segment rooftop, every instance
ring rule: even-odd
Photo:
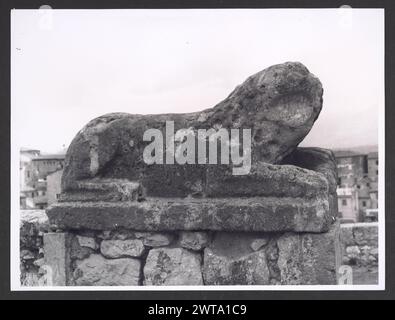
[[[368,154],[368,159],[378,159],[378,152],[372,152]]]
[[[39,151],[41,150],[28,148],[22,147],[20,149],[21,154],[22,153],[38,153],[38,154],[41,152]]]
[[[354,152],[355,151],[345,150],[335,150],[334,153],[335,157],[338,158],[351,157],[355,157],[366,156],[366,154]]]
[[[32,161],[49,160],[64,160],[65,158],[65,154],[42,154],[44,155],[39,155],[33,158]]]

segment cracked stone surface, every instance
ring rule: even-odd
[[[103,240],[101,243],[100,250],[103,256],[109,258],[132,257],[140,257],[144,250],[144,246],[142,241],[137,239],[132,239],[128,240]]]
[[[336,271],[340,262],[340,233],[338,224],[333,224],[329,232],[321,234],[301,234],[289,233],[282,236],[277,240],[278,250],[278,265],[281,275],[281,284],[297,285],[302,284],[306,285],[311,284],[318,284],[322,285],[329,284],[336,284]]]
[[[76,263],[76,268],[74,271],[74,277],[75,285],[88,286],[115,286],[138,285],[140,274],[140,261],[132,258],[108,259],[99,254],[93,254],[83,260],[78,260]]]
[[[176,230],[195,231],[271,231],[322,232],[327,231],[331,222],[331,213],[328,199],[324,197],[311,199],[297,198],[253,198],[186,199],[158,199],[141,202],[66,202],[56,204],[46,211],[51,222],[62,228],[102,230],[114,230],[120,227],[138,231],[172,231]]]
[[[206,247],[209,243],[210,239],[210,237],[207,232],[184,232],[186,231],[180,233],[180,245],[184,248],[197,251],[201,250]]]
[[[201,258],[200,254],[192,252],[182,248],[157,248],[150,250],[144,268],[144,285],[203,285],[201,269]]]

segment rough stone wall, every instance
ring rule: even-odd
[[[57,274],[57,285],[107,286],[146,285],[262,285],[301,284],[336,284],[335,242],[338,236],[336,223],[326,234],[279,233],[271,234],[259,232],[189,232],[158,233],[136,232],[127,230],[117,231],[85,231],[62,233],[49,233],[45,235],[46,251],[56,253],[47,257],[46,263],[58,270],[64,270]]]
[[[353,271],[353,284],[378,284],[378,222],[373,222],[371,223],[360,223],[342,224],[341,227],[341,237],[340,235],[342,250],[342,264],[351,266]]]
[[[44,272],[40,267],[44,264],[43,235],[50,230],[49,222],[44,210],[21,210],[20,213],[21,217],[20,228],[20,269],[21,275],[20,279],[23,286],[36,286],[42,284],[41,278]]]

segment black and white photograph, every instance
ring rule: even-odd
[[[61,9],[43,4],[39,9],[11,9],[11,259],[11,291],[72,290],[372,290],[385,290],[384,124],[385,104],[385,81],[384,8],[354,8],[348,5],[329,9]]]

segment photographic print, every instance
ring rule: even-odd
[[[66,10],[44,6],[34,10],[14,9],[11,16],[11,290],[383,290],[385,277],[384,230],[384,9],[357,9],[346,6],[333,9],[166,9]]]

